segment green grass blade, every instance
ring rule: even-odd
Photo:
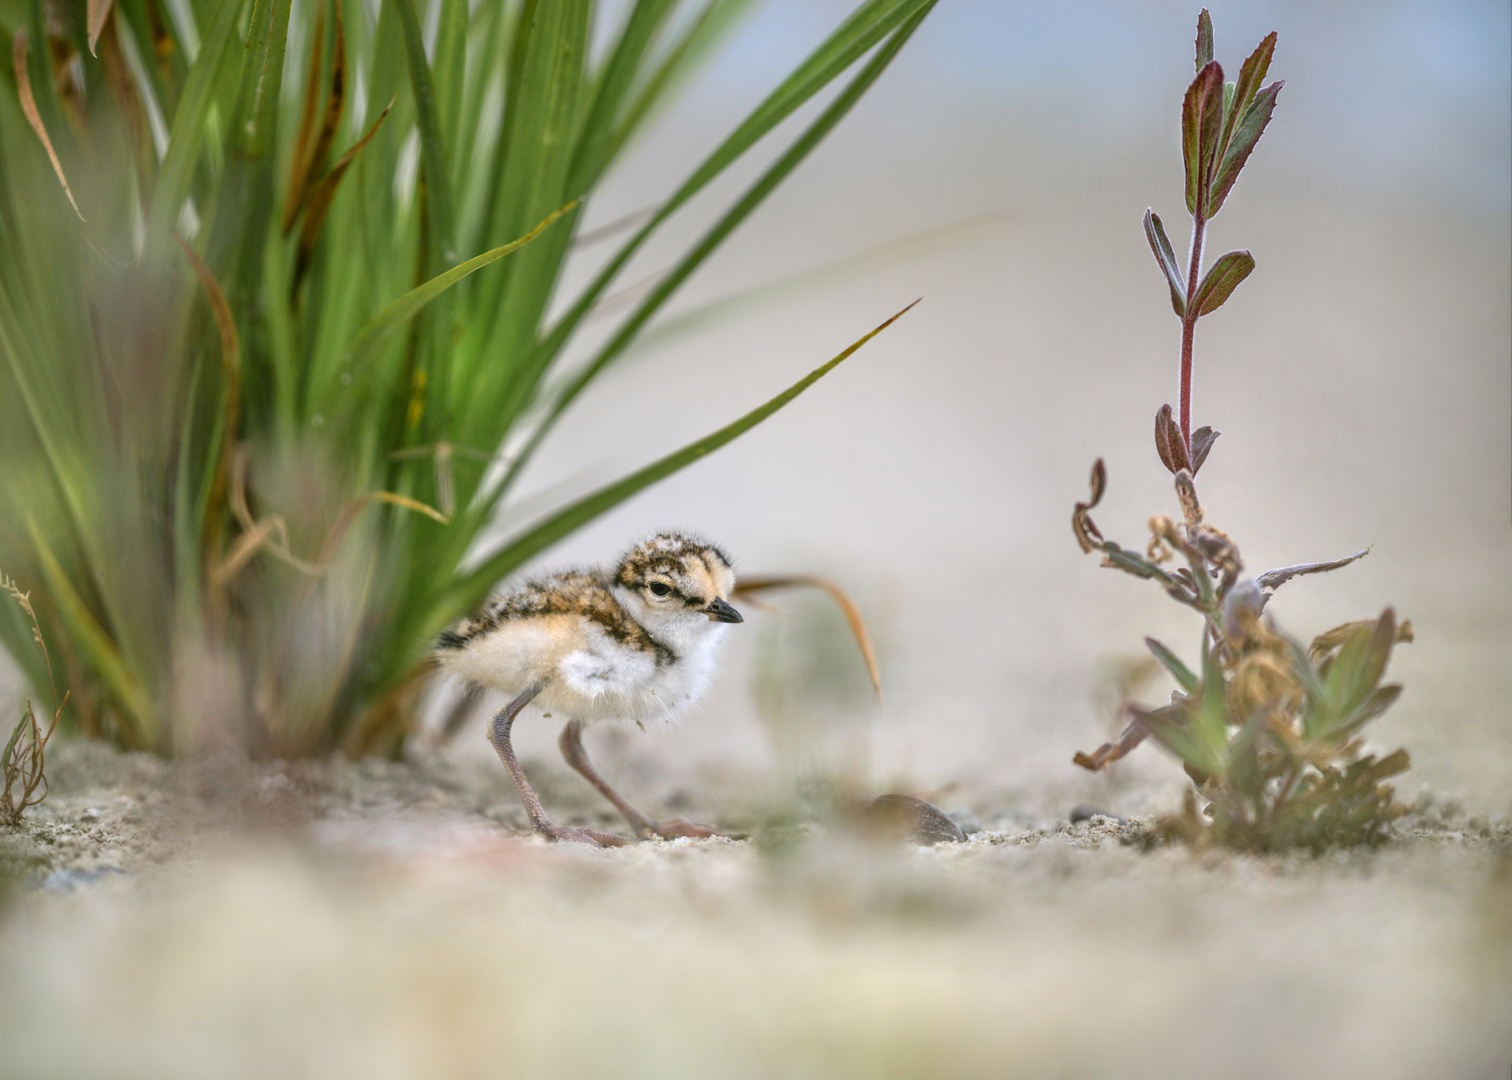
[[[456,260],[451,181],[443,130],[432,73],[426,58],[423,37],[413,0],[391,0],[399,14],[420,137],[423,174],[426,186],[426,207],[432,239],[428,271],[433,274]]]
[[[203,145],[206,122],[216,86],[229,45],[236,37],[236,25],[242,4],[228,0],[215,6],[215,17],[202,39],[200,51],[189,71],[177,109],[173,113],[167,151],[163,159],[152,194],[148,219],[148,251],[163,252],[170,231],[175,225],[180,211],[188,196]]]
[[[121,705],[134,730],[135,737],[127,740],[140,748],[156,747],[160,732],[155,713],[148,695],[106,631],[102,628],[67,578],[36,523],[29,519],[28,524],[33,546],[49,595],[73,642],[91,668]]]
[[[1145,643],[1156,658],[1176,680],[1185,693],[1191,694],[1197,689],[1199,682],[1198,677],[1166,646],[1152,637],[1145,637]]]
[[[905,21],[823,113],[676,265],[585,368],[563,388],[505,478],[504,489],[513,482],[558,419],[601,370],[625,351],[646,323],[675,291],[808,155],[839,122],[883,72],[933,6],[933,0],[927,0]],[[545,345],[542,364],[552,358],[551,348],[566,342],[560,331],[566,328],[566,317]]]
[[[612,154],[615,138],[624,104],[649,49],[675,5],[675,0],[639,0],[627,21],[613,52],[596,80],[592,100],[575,155],[571,184],[574,189],[586,190],[596,181]]]
[[[453,614],[459,602],[471,601],[520,564],[558,540],[652,484],[684,468],[741,435],[778,411],[893,323],[919,302],[913,302],[775,397],[726,426],[569,505],[514,540],[460,579],[449,589],[436,609],[446,618]]]
[[[728,136],[606,265],[552,329],[542,349],[549,364],[613,280],[659,226],[756,143],[901,24],[912,19],[908,34],[934,5],[935,0],[915,0],[901,4],[894,0],[873,0],[856,11]]]
[[[355,369],[361,367],[387,338],[400,329],[418,312],[438,296],[473,272],[517,250],[534,240],[559,219],[574,209],[578,205],[576,200],[551,214],[523,236],[462,263],[407,292],[389,304],[360,331],[349,349],[348,365]]]

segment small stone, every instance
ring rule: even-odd
[[[936,806],[912,796],[897,794],[886,794],[873,801],[862,814],[863,823],[867,830],[879,838],[908,841],[924,846],[931,846],[940,842],[964,842],[965,834],[954,821]]]

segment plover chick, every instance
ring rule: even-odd
[[[679,820],[654,821],[614,790],[589,761],[581,740],[585,726],[604,720],[644,721],[672,719],[702,694],[712,673],[717,648],[728,624],[744,621],[728,601],[736,580],[728,557],[717,547],[682,534],[662,533],[632,547],[613,570],[570,571],[530,581],[489,601],[476,615],[458,622],[438,639],[435,655],[442,669],[465,680],[473,688],[501,690],[510,700],[489,723],[488,737],[509,772],[537,835],[604,846],[628,843],[624,838],[594,830],[564,827],[551,822],[519,764],[510,739],[514,719],[533,702],[548,714],[567,717],[558,745],[566,761],[619,810],[639,839],[722,836],[713,828]]]

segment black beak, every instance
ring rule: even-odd
[[[716,598],[708,604],[704,610],[711,620],[729,623],[740,623],[744,621],[740,613],[725,600]]]

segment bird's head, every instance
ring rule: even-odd
[[[660,533],[634,546],[622,557],[615,573],[615,583],[624,598],[633,604],[638,620],[649,629],[657,627],[682,627],[690,631],[701,625],[743,622],[741,615],[728,601],[736,579],[728,557],[719,548],[699,539],[676,533]]]

